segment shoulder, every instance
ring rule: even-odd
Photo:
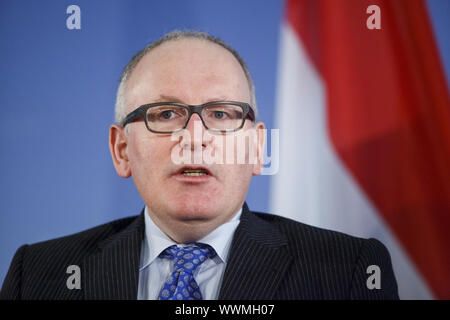
[[[300,263],[315,266],[328,267],[333,269],[340,268],[347,273],[354,272],[354,268],[357,263],[369,266],[373,264],[390,266],[390,256],[388,251],[384,245],[376,239],[372,238],[367,239],[350,235],[345,233],[326,229],[299,222],[283,217],[271,214],[257,212],[253,212],[258,218],[269,224],[279,232],[286,240],[286,249],[293,258]]]
[[[140,216],[133,216],[131,217],[115,220],[83,231],[70,235],[28,245],[24,245],[17,250],[12,261],[10,269],[19,269],[25,274],[25,272],[45,274],[51,272],[52,269],[56,269],[73,264],[79,264],[87,256],[94,253],[98,250],[100,244],[114,238],[129,227]]]
[[[351,251],[358,251],[361,246],[367,239],[353,236],[345,233],[322,228],[303,223],[284,217],[268,213],[252,212],[256,216],[277,229],[282,234],[287,238],[289,244],[301,243],[302,249],[309,250],[313,244],[315,250],[320,249],[324,249],[331,246],[335,248],[344,245]]]
[[[340,232],[321,228],[302,223],[283,217],[271,214],[252,212],[259,218],[278,230],[286,239],[286,250],[293,257],[295,274],[308,273],[308,277],[305,276],[304,284],[312,281],[311,287],[322,288],[321,296],[328,296],[333,298],[356,299],[398,299],[397,286],[392,267],[390,255],[383,243],[373,238],[365,239]],[[368,290],[367,282],[372,272],[380,272],[381,290]]]
[[[67,267],[71,265],[80,265],[84,258],[96,252],[101,244],[117,237],[131,226],[135,221],[139,222],[136,216],[117,220],[80,232],[74,234],[29,245],[25,244],[16,251],[5,279],[0,294],[0,299],[20,299],[23,290],[32,291],[41,286],[52,286],[56,282],[61,282],[61,276],[66,274]]]
[[[136,220],[138,216],[133,216],[112,221],[86,230],[66,236],[32,244],[27,246],[27,254],[33,253],[39,255],[54,251],[72,251],[71,253],[72,257],[75,250],[82,252],[88,252],[97,248],[97,245],[118,234],[127,228],[132,222]]]

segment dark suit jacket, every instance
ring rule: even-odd
[[[244,204],[240,222],[234,236],[218,299],[398,299],[397,284],[394,276],[388,251],[380,242],[374,239],[363,239],[303,224],[278,216],[248,211],[248,206]],[[136,299],[137,294],[141,245],[144,235],[144,217],[142,212],[141,215],[114,221],[74,235],[20,247],[16,253],[2,287],[0,297],[4,299]],[[81,289],[68,289],[66,282],[69,276],[66,272],[69,265],[78,265],[81,270]],[[369,265],[378,265],[381,272],[381,289],[368,289],[366,283],[371,274],[366,273]]]

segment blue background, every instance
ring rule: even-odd
[[[196,29],[208,32],[223,39],[238,51],[247,63],[255,82],[260,118],[272,129],[276,88],[277,62],[280,27],[283,16],[283,2],[278,0],[264,1],[210,1],[206,0],[130,1],[121,0],[33,1],[1,0],[0,5],[0,120],[0,168],[1,172],[0,193],[1,200],[0,231],[0,281],[3,281],[15,250],[24,243],[32,243],[77,232],[122,217],[138,214],[144,205],[131,179],[122,179],[116,175],[108,150],[108,127],[112,123],[116,89],[122,69],[132,56],[147,44],[174,29]],[[449,40],[450,0],[428,0],[427,4],[448,80],[450,72],[450,44]],[[270,176],[260,176],[253,179],[247,199],[252,210],[269,211]],[[66,26],[66,7],[76,3],[81,9],[81,30],[68,30]]]

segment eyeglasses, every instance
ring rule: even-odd
[[[162,102],[147,104],[141,106],[128,114],[122,123],[122,127],[143,117],[148,130],[155,133],[173,133],[185,129],[193,113],[198,114],[205,128],[211,131],[220,132],[231,132],[236,131],[242,128],[247,118],[255,122],[255,115],[253,110],[248,103],[230,101],[214,101],[199,105],[190,105],[174,102]]]

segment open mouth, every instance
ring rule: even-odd
[[[205,176],[210,175],[209,171],[207,169],[203,168],[183,168],[179,173],[185,176],[197,177],[198,176]]]

